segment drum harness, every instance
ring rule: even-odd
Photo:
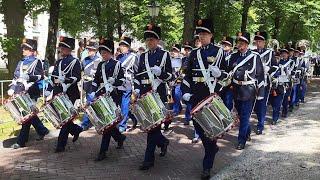
[[[77,59],[73,59],[73,61],[63,70],[61,69],[62,59],[59,63],[58,74],[59,72],[59,77],[65,77],[65,74],[68,74],[71,70],[71,75],[72,73],[73,68],[77,61]],[[73,77],[69,77],[73,79],[73,82],[69,84],[63,83],[65,82],[60,82],[62,86],[63,90],[63,91],[65,94],[67,90],[75,81],[76,83],[76,78],[74,79]]]
[[[203,60],[201,54],[201,49],[198,49],[197,52],[197,57],[198,63],[200,67],[202,74],[209,89],[211,95],[212,94],[214,93],[215,85],[216,87],[217,78],[214,78],[214,80],[212,83],[210,76],[210,71],[208,71],[205,67],[203,63]],[[223,55],[223,50],[220,48],[218,52],[216,57],[217,57],[219,63],[221,61],[222,53]]]
[[[155,80],[154,76],[151,71],[148,59],[148,53],[145,53],[145,61],[146,71],[148,75],[149,79],[151,82],[152,90],[156,92],[156,91],[158,87],[163,81],[158,78],[156,79]],[[164,66],[166,62],[167,54],[169,53],[165,52],[163,56],[160,64],[160,66],[161,70]]]

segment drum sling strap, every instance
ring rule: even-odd
[[[152,90],[156,92],[156,91],[158,87],[162,82],[159,78],[155,79],[153,73],[151,71],[148,59],[148,53],[145,53],[145,64],[147,72],[149,79],[151,82]],[[162,60],[160,66],[161,70],[163,68],[166,62],[167,54],[166,52],[165,52],[162,58]]]

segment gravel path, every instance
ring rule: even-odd
[[[320,86],[320,80],[319,79],[312,81],[312,86],[309,87],[309,93],[305,104],[300,105],[299,109],[295,110],[287,119],[283,120],[276,126],[267,125],[264,135],[260,136],[254,136],[252,141],[247,145],[245,150],[236,158],[234,162],[217,173],[212,179],[265,179],[269,180],[276,179],[320,179],[320,94],[319,90]]]

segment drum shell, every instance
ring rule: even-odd
[[[87,114],[91,123],[93,124],[96,130],[99,134],[101,134],[105,132],[119,123],[122,119],[121,111],[120,109],[112,99],[111,97],[104,94],[95,99],[91,104],[84,107],[84,110]]]

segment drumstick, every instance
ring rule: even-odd
[[[138,76],[152,71],[150,70],[146,70],[148,71],[144,71],[140,73],[135,74],[135,76]]]

